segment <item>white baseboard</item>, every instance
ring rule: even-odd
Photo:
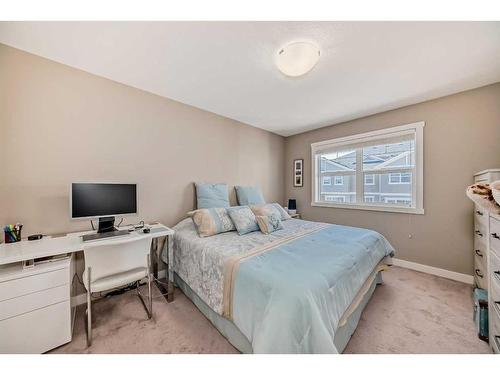
[[[425,273],[434,275],[469,284],[473,285],[473,276],[443,269],[426,265],[421,264],[395,258],[393,258],[392,261],[393,265]]]
[[[86,293],[81,293],[81,294],[74,296],[71,299],[71,306],[76,306],[84,304],[86,304],[86,297],[87,299]],[[160,270],[158,273],[158,277],[159,279],[164,278],[166,274],[166,270]]]

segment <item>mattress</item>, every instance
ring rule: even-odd
[[[361,315],[358,306],[363,306],[373,291],[381,262],[394,254],[392,246],[379,233],[365,229],[291,219],[283,222],[283,229],[268,235],[256,232],[240,236],[234,231],[205,238],[199,237],[191,220],[187,218],[175,226],[173,267],[179,283],[188,287],[194,298],[211,311],[203,311],[209,316],[216,314],[217,318],[210,319],[223,332],[230,322],[247,341],[225,334],[241,352],[270,353],[337,353],[340,349],[335,339],[347,332],[349,338],[353,330],[351,316]],[[346,324],[351,330],[345,329]]]
[[[211,309],[189,286],[180,276],[174,273],[174,277],[175,283],[183,292],[195,305],[201,312],[216,328],[239,352],[246,354],[253,354],[252,345],[239,329],[233,323]],[[366,291],[360,298],[359,303],[355,304],[351,312],[344,317],[345,323],[336,330],[334,338],[334,343],[339,353],[343,352],[356,329],[360,320],[363,311],[375,291],[376,286],[382,284],[382,271],[378,271],[374,279],[370,282]]]

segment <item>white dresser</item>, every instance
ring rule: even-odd
[[[50,262],[38,263],[31,268],[23,269],[23,262],[17,262],[6,265],[0,266],[0,353],[42,353],[71,341],[74,308],[71,307],[72,283],[74,272],[73,256],[69,255]]]
[[[490,214],[489,223],[490,221],[489,230],[490,228],[489,245],[489,294],[488,312],[489,322],[489,339],[490,345],[495,353],[500,354],[500,215]]]
[[[489,226],[489,215],[487,211],[475,205],[474,210],[474,245],[473,249],[474,261],[474,279],[476,286],[489,291],[488,274],[488,267],[489,239],[490,235]],[[490,169],[479,172],[474,175],[474,183],[488,183],[500,179],[500,169]]]

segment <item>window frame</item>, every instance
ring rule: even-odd
[[[316,207],[323,207],[367,210],[389,212],[417,214],[424,214],[423,195],[424,177],[423,166],[424,140],[423,133],[425,122],[422,121],[388,128],[314,143],[311,144],[311,167],[312,189],[311,206]],[[378,139],[385,139],[391,136],[397,137],[399,135],[415,133],[415,165],[412,170],[410,183],[412,187],[412,207],[398,206],[393,207],[379,203],[370,203],[364,202],[364,174],[377,174],[370,171],[363,171],[362,154],[357,151],[357,168],[355,173],[356,183],[356,192],[361,198],[355,203],[337,203],[320,201],[319,179],[320,173],[318,161],[318,154],[323,150],[338,147],[345,147],[350,145],[357,146],[362,149],[362,143],[375,141]],[[396,170],[386,172],[397,172],[397,167]],[[348,174],[345,172],[339,172],[343,174]]]

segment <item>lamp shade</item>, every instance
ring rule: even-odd
[[[288,209],[291,210],[296,210],[296,199],[289,199],[288,202]]]

